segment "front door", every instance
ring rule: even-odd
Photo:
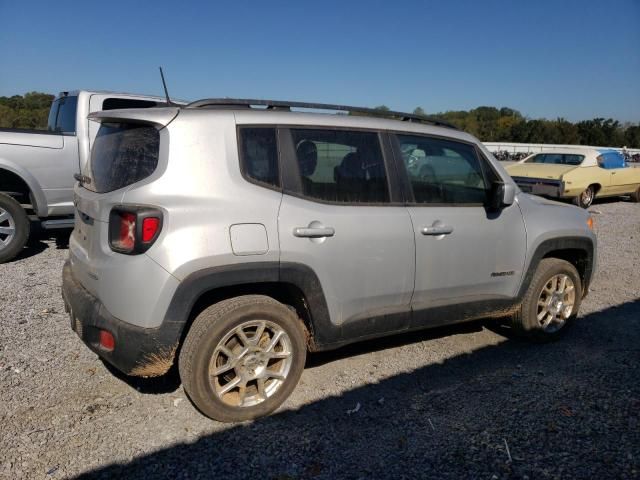
[[[416,276],[412,307],[417,312],[438,307],[466,304],[472,309],[496,300],[506,300],[514,297],[523,273],[526,248],[525,226],[518,204],[510,205],[497,213],[489,213],[485,206],[491,182],[499,178],[473,144],[449,139],[411,135],[396,135],[394,140],[400,170],[406,174],[408,194],[412,201],[408,208],[414,228],[416,251]],[[431,319],[416,315],[416,323],[429,323]]]

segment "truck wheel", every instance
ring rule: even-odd
[[[17,201],[8,195],[0,194],[0,263],[6,262],[16,257],[22,250],[28,239],[30,231],[30,223],[26,213]]]
[[[573,199],[574,204],[582,208],[587,209],[592,203],[595,197],[595,188],[592,186],[588,186],[582,193]]]
[[[640,202],[640,187],[638,187],[638,189],[630,195],[632,201],[637,203]]]
[[[516,333],[523,335],[533,340],[541,342],[555,340],[565,331],[577,315],[582,297],[582,287],[580,277],[575,267],[567,261],[554,258],[546,258],[540,262],[533,277],[519,309],[512,318],[512,325]]]
[[[196,318],[186,337],[179,358],[179,372],[186,393],[198,409],[208,417],[224,422],[236,422],[257,418],[271,413],[286,400],[295,387],[303,371],[306,357],[306,342],[302,322],[291,309],[269,297],[260,295],[246,295],[222,301],[207,308]]]

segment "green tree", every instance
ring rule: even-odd
[[[39,92],[30,92],[22,96],[17,95],[9,97],[0,97],[0,128],[46,129],[49,110],[54,97],[53,95]]]

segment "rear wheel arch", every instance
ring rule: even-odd
[[[328,309],[317,277],[309,267],[289,263],[283,271],[278,262],[255,262],[246,264],[210,268],[193,273],[182,281],[169,306],[163,323],[178,325],[178,339],[181,346],[196,317],[203,311],[214,304],[235,297],[246,295],[264,295],[290,307],[302,322],[306,332],[308,349],[312,351],[317,349],[317,343],[324,340],[322,324],[328,321]]]

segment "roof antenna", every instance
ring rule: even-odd
[[[165,94],[167,106],[173,106],[175,105],[170,99],[167,88],[164,76],[162,67],[160,66],[159,68],[161,76],[161,78]]]

